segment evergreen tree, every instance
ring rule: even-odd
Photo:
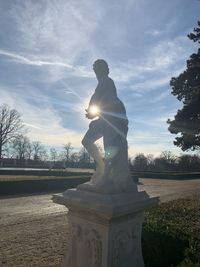
[[[172,87],[172,94],[177,97],[178,100],[183,102],[183,106],[182,109],[178,110],[175,116],[174,120],[168,119],[167,123],[169,124],[169,131],[173,134],[179,135],[175,139],[174,144],[179,147],[184,151],[189,150],[200,150],[200,49],[199,47],[197,53],[192,54],[187,62],[187,69],[176,78],[173,77],[170,82],[170,86]],[[195,42],[200,43],[200,21],[198,21],[198,27],[194,29],[194,32],[189,34],[188,37]]]

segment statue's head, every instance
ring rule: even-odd
[[[109,72],[109,68],[107,63],[106,61],[102,59],[99,59],[95,61],[93,65],[93,69],[97,77],[108,76]]]

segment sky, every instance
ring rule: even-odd
[[[84,117],[88,102],[96,87],[97,81],[92,69],[93,62],[100,58],[104,59],[109,63],[110,76],[115,82],[119,98],[124,102],[127,112],[129,123],[128,143],[130,157],[140,153],[158,155],[163,151],[170,150],[176,154],[182,153],[181,149],[174,146],[173,141],[175,136],[169,133],[166,121],[174,116],[182,104],[170,93],[171,89],[169,84],[171,77],[177,77],[186,67],[186,61],[191,54],[197,50],[197,45],[187,38],[187,34],[196,27],[200,12],[200,0],[126,0],[122,1],[115,0],[0,0],[0,105],[5,103],[19,111],[28,130],[27,134],[31,140],[39,140],[48,147],[60,148],[69,141],[77,149],[81,147],[81,141],[88,128],[89,121]]]

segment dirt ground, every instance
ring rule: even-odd
[[[51,194],[44,195],[39,195],[3,198],[0,199],[0,267],[59,267],[66,251],[68,248],[68,243],[67,245],[69,234],[67,224],[67,209],[60,205],[53,203],[51,199]],[[140,179],[139,190],[146,190],[150,196],[160,196],[162,201],[166,201],[177,198],[187,197],[191,195],[200,194],[200,180],[175,181],[170,180],[148,179]]]
[[[67,217],[65,213],[60,215],[46,216],[42,218],[38,219],[34,219],[30,221],[13,224],[5,225],[1,225],[0,250],[0,266],[5,267],[55,267],[60,266],[62,260],[64,256],[64,253],[67,249],[68,232],[67,225]]]

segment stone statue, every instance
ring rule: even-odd
[[[109,71],[107,63],[103,60],[98,60],[94,63],[93,68],[98,80],[98,85],[89,103],[86,115],[87,119],[92,119],[87,132],[82,141],[82,143],[89,153],[94,159],[96,163],[96,171],[89,182],[80,185],[75,189],[68,189],[64,193],[54,195],[54,202],[64,205],[68,208],[68,225],[70,236],[68,250],[64,261],[62,267],[120,267],[124,266],[144,267],[142,254],[141,237],[144,208],[155,206],[158,202],[158,198],[151,198],[144,192],[138,192],[136,185],[130,177],[128,160],[127,143],[128,120],[126,115],[126,111],[124,106],[117,96],[116,89],[113,80],[108,77]],[[95,143],[95,141],[103,137],[105,154],[103,159]]]
[[[93,69],[96,75],[98,82],[96,89],[90,100],[88,108],[86,110],[86,117],[93,120],[89,125],[89,129],[82,140],[83,145],[96,162],[96,171],[91,178],[90,182],[78,186],[77,189],[82,190],[96,191],[108,193],[114,193],[132,191],[136,191],[137,187],[130,176],[129,170],[127,144],[128,121],[124,105],[118,97],[115,85],[112,79],[108,76],[109,70],[107,62],[102,59],[97,59],[93,65]],[[103,159],[95,143],[99,139],[103,137],[105,155]]]

